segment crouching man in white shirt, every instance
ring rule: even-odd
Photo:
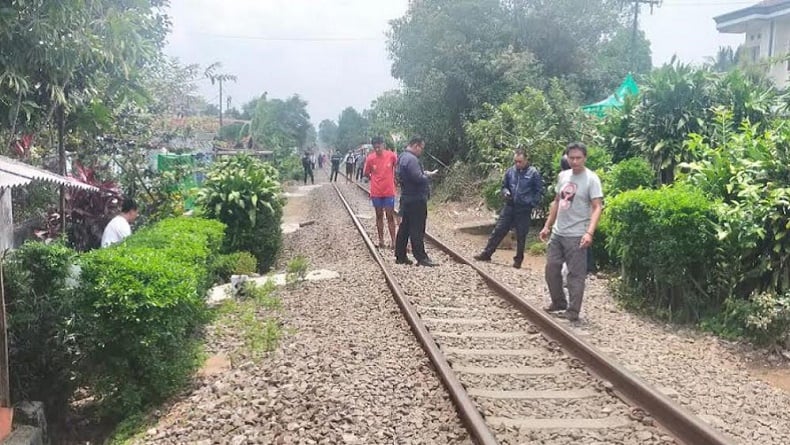
[[[130,198],[125,198],[122,204],[121,213],[112,219],[107,225],[104,230],[101,242],[101,247],[103,248],[119,242],[131,235],[131,228],[130,224],[134,222],[138,215],[138,208],[136,203]]]

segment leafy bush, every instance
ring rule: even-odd
[[[504,206],[505,202],[501,192],[502,186],[502,179],[492,179],[484,183],[482,192],[486,205],[490,209],[498,212]]]
[[[216,257],[210,268],[215,282],[228,282],[232,275],[250,275],[257,272],[257,261],[254,256],[248,252],[235,252],[233,253],[220,255]]]
[[[641,188],[654,188],[656,181],[656,175],[648,162],[641,158],[629,158],[613,166],[609,172],[602,178],[604,183],[604,189],[608,197],[613,197],[622,192]]]
[[[208,265],[217,254],[222,241],[223,225],[215,221],[174,217],[131,236],[124,243],[85,254],[82,258],[82,285],[77,295],[77,312],[80,316],[75,325],[81,350],[85,356],[83,364],[84,382],[102,402],[108,414],[120,415],[134,412],[151,403],[159,402],[176,391],[184,384],[199,363],[198,344],[194,336],[196,328],[206,321],[208,313],[204,301],[204,292],[209,283]]]
[[[254,255],[258,263],[259,271],[266,272],[273,264],[282,243],[281,223],[282,213],[281,189],[277,171],[270,165],[245,155],[218,161],[210,170],[199,196],[199,204],[203,207],[205,216],[221,221],[227,225],[225,243],[226,252],[247,251]]]
[[[730,294],[737,298],[748,298],[752,295],[764,293],[782,295],[790,291],[790,239],[787,235],[790,222],[790,150],[786,142],[790,137],[790,124],[783,119],[764,130],[759,126],[744,123],[738,133],[734,132],[729,124],[731,112],[720,112],[717,117],[718,135],[710,144],[698,135],[692,135],[688,147],[698,160],[684,166],[690,171],[684,181],[705,193],[712,199],[720,199],[724,202],[717,208],[719,215],[716,229],[721,245],[718,257],[719,279]]]
[[[735,338],[744,337],[759,345],[772,346],[785,346],[790,345],[790,294],[779,295],[770,293],[761,293],[753,296],[748,300],[732,298],[727,299],[720,313],[703,322],[703,327],[727,338]]]
[[[13,401],[28,400],[40,400],[44,402],[50,416],[57,418],[66,412],[69,399],[75,388],[75,365],[79,358],[73,336],[73,324],[75,311],[73,286],[70,277],[76,253],[60,243],[29,242],[11,252],[4,265],[6,299],[8,319],[11,395]]]
[[[660,190],[634,190],[622,193],[609,202],[607,210],[607,248],[621,262],[623,292],[638,305],[656,309],[668,318],[682,321],[698,319],[708,311],[717,309],[721,301],[718,293],[713,285],[716,239],[714,227],[716,216],[714,204],[700,192],[686,187],[664,187]]]
[[[442,202],[453,201],[458,201],[470,194],[476,184],[480,180],[479,174],[472,164],[456,162],[451,167],[441,182],[436,188],[433,194],[435,198]]]

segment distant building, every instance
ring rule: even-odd
[[[745,41],[741,50],[741,57],[747,63],[754,63],[788,55],[790,51],[790,0],[765,0],[754,5],[718,16],[714,18],[719,32],[745,35]],[[790,82],[790,60],[772,64],[768,69],[768,75],[774,82],[778,88],[786,88]]]

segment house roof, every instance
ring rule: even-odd
[[[100,191],[96,187],[80,182],[72,178],[65,177],[31,165],[0,155],[0,189],[10,188],[27,185],[34,181],[39,181],[48,182],[60,185],[94,191]]]
[[[768,20],[781,16],[790,15],[790,0],[765,0],[748,7],[714,17],[717,24],[717,29],[721,32],[741,33],[745,32],[744,24],[751,21]]]

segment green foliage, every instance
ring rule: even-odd
[[[286,282],[289,286],[294,287],[298,283],[305,279],[309,269],[309,259],[301,255],[297,255],[286,264]]]
[[[3,265],[9,342],[11,397],[13,401],[30,400],[40,400],[44,402],[49,416],[60,418],[66,412],[70,398],[76,387],[76,365],[81,357],[75,346],[74,332],[75,308],[74,282],[70,277],[76,256],[75,252],[59,243],[28,242],[12,252]]]
[[[475,190],[480,182],[478,173],[471,163],[456,162],[451,167],[440,183],[436,187],[432,194],[434,199],[445,202],[448,201],[458,201],[465,197],[469,196],[471,191]]]
[[[218,255],[212,263],[210,268],[214,282],[229,282],[232,275],[251,275],[257,272],[257,261],[251,253],[247,252],[232,252],[234,253]]]
[[[256,285],[250,282],[245,283],[245,294],[249,297],[243,301],[230,300],[221,307],[221,315],[217,325],[228,327],[230,331],[240,335],[243,343],[242,349],[234,352],[244,357],[232,357],[236,360],[247,359],[258,361],[268,352],[273,351],[282,335],[279,322],[273,316],[263,314],[281,309],[281,300],[274,294],[275,286],[270,280],[263,285]]]
[[[297,95],[292,96],[285,100],[275,99],[267,99],[265,95],[254,101],[256,107],[250,129],[253,139],[261,146],[271,150],[282,149],[305,148],[308,141],[308,136],[312,127],[309,114],[306,109],[307,103]]]
[[[732,298],[726,300],[721,312],[715,316],[703,321],[702,327],[726,338],[734,339],[744,337],[759,345],[770,346],[784,346],[790,342],[790,294],[779,295],[772,293],[759,293],[747,300]]]
[[[343,110],[338,120],[336,135],[335,148],[345,152],[356,149],[361,144],[367,143],[369,139],[368,130],[368,122],[363,116],[352,107],[349,107]]]
[[[484,106],[483,118],[467,124],[466,130],[470,140],[475,148],[472,159],[485,171],[495,172],[500,176],[513,163],[513,150],[518,146],[522,146],[527,152],[530,164],[535,166],[547,181],[555,177],[559,170],[559,158],[566,145],[571,141],[584,139],[584,135],[589,131],[588,125],[589,119],[576,107],[571,104],[567,96],[559,84],[555,83],[547,95],[530,87],[509,97],[507,101],[496,107],[489,105]],[[601,157],[600,164],[608,164],[608,155],[603,149],[596,154],[591,150],[589,157],[590,164],[594,164],[597,157]],[[489,205],[497,202],[487,185],[484,194]],[[544,202],[544,207],[548,205],[553,196],[547,196]]]
[[[215,221],[175,217],[131,236],[124,243],[85,254],[82,258],[82,281],[77,300],[79,318],[75,323],[80,349],[84,354],[83,381],[97,397],[107,414],[122,415],[136,412],[152,403],[160,402],[182,387],[199,364],[199,344],[194,335],[196,329],[208,319],[203,293],[208,288],[209,264],[218,253],[222,240],[223,226]]]
[[[763,130],[761,126],[744,123],[738,132],[733,131],[730,123],[732,113],[720,112],[717,117],[717,135],[709,145],[698,135],[692,135],[687,147],[697,160],[684,166],[689,170],[686,181],[712,198],[724,200],[718,208],[719,222],[716,228],[721,245],[719,257],[720,280],[728,284],[732,296],[746,299],[752,294],[773,293],[782,295],[790,291],[790,239],[787,235],[790,225],[790,153],[785,141],[790,137],[790,127],[784,119]]]
[[[546,243],[540,241],[536,241],[528,245],[527,249],[530,255],[539,256],[545,255],[547,251],[547,247]]]
[[[613,166],[609,172],[603,176],[603,186],[608,197],[613,197],[622,192],[642,188],[654,188],[656,181],[656,175],[648,162],[641,158],[629,158]]]
[[[700,192],[686,187],[664,187],[660,190],[633,190],[622,193],[608,203],[605,215],[607,227],[607,245],[610,251],[622,264],[622,292],[641,306],[655,309],[672,319],[683,321],[698,319],[708,311],[717,309],[721,301],[714,282],[716,239],[714,225],[716,218],[715,208],[711,200]]]
[[[249,132],[249,126],[242,122],[235,122],[230,124],[224,125],[219,131],[219,138],[224,141],[235,142],[249,135],[245,133],[245,129]]]
[[[485,182],[482,189],[483,197],[487,208],[499,212],[505,204],[505,202],[501,192],[502,186],[502,179],[492,179]]]
[[[324,147],[328,147],[333,148],[337,146],[337,137],[338,127],[333,120],[326,119],[321,121],[319,125],[318,139]]]
[[[244,155],[216,162],[207,174],[207,178],[199,194],[198,203],[202,206],[206,217],[216,219],[226,224],[225,250],[230,252],[237,251],[247,251],[253,254],[258,262],[259,271],[266,271],[272,266],[282,243],[281,222],[282,214],[281,187],[277,179],[279,175],[273,166]]]
[[[635,104],[609,120],[603,125],[604,139],[611,148],[616,159],[631,157],[637,152],[650,161],[655,171],[661,173],[660,181],[665,184],[673,182],[678,165],[691,161],[695,158],[686,147],[686,141],[690,134],[699,134],[705,139],[714,137],[719,126],[710,124],[714,119],[717,108],[722,107],[732,110],[731,121],[737,129],[745,118],[753,124],[765,125],[775,116],[780,104],[775,90],[762,78],[735,70],[725,74],[716,74],[687,65],[672,63],[655,70],[640,83],[641,93]]]

